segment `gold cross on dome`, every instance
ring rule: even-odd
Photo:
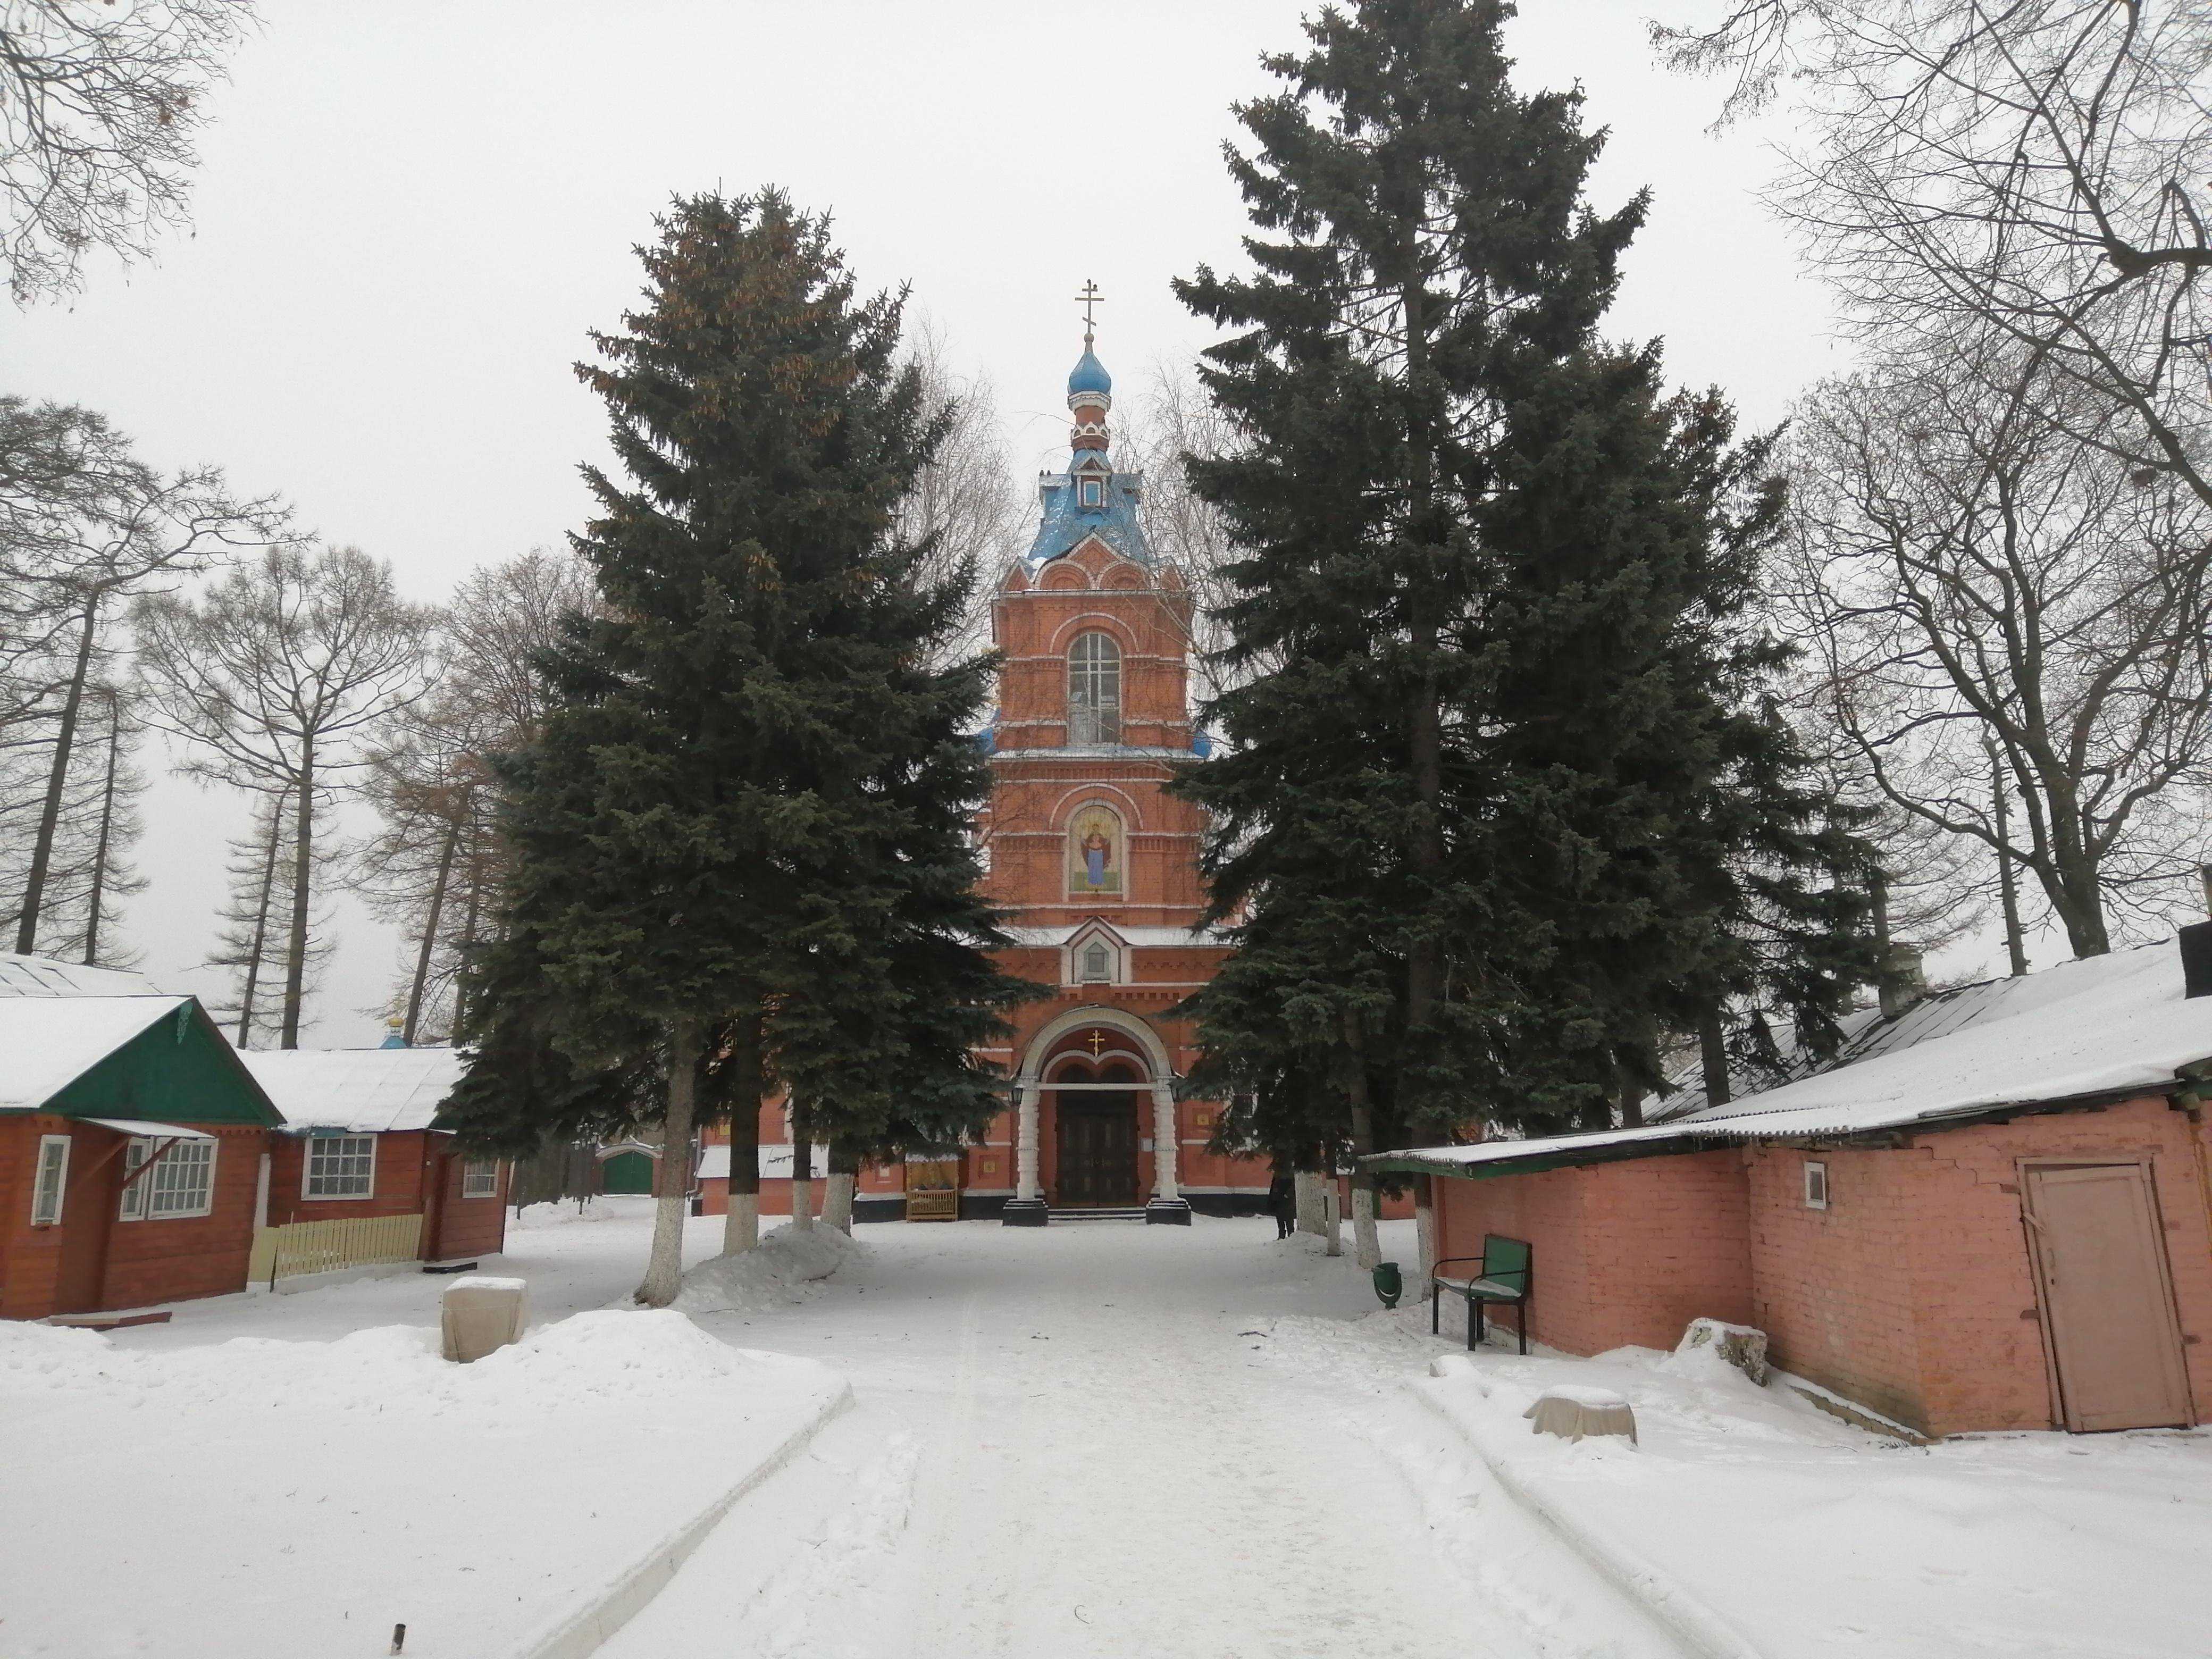
[[[1088,1043],[1094,1058],[1100,1054],[1107,1042],[1107,1039],[1102,1030],[1095,1029],[1089,1034]]]
[[[1086,279],[1084,289],[1075,297],[1076,302],[1084,306],[1085,315],[1085,344],[1090,344],[1095,325],[1094,305],[1103,301],[1105,296],[1099,291],[1094,280]]]

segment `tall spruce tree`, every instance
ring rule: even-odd
[[[1402,962],[1389,1046],[1398,1105],[1420,1121],[1460,1117],[1478,1029],[1446,989],[1451,941],[1486,922],[1484,881],[1452,839],[1481,782],[1452,716],[1474,704],[1482,659],[1468,646],[1486,574],[1471,520],[1491,493],[1509,411],[1588,344],[1615,285],[1617,258],[1643,218],[1643,198],[1606,217],[1583,205],[1581,181],[1602,139],[1582,131],[1575,94],[1516,95],[1498,33],[1510,8],[1487,0],[1364,0],[1348,9],[1327,6],[1305,25],[1312,49],[1265,60],[1285,89],[1237,108],[1257,150],[1228,156],[1257,232],[1245,241],[1255,274],[1228,277],[1203,268],[1177,290],[1194,310],[1243,333],[1210,351],[1206,384],[1247,442],[1230,457],[1190,461],[1193,485],[1222,510],[1244,556],[1230,567],[1228,674],[1252,673],[1212,706],[1232,752],[1194,776],[1193,792],[1217,817],[1208,866],[1218,913],[1268,899],[1274,869],[1310,864],[1303,833],[1347,835],[1377,855],[1331,889],[1350,927],[1356,980],[1378,958]],[[1355,1182],[1353,1224],[1362,1260],[1375,1256],[1372,1187]],[[1387,1033],[1360,1015],[1337,1043],[1380,1048]]]
[[[1522,1124],[1594,1120],[1632,1082],[1650,1084],[1662,1030],[1750,971],[1722,937],[1728,904],[1749,905],[1747,860],[1780,851],[1787,898],[1816,825],[1780,794],[1747,809],[1727,792],[1794,775],[1795,762],[1730,712],[1771,656],[1732,628],[1775,508],[1727,446],[1725,410],[1664,403],[1656,353],[1608,350],[1596,335],[1644,199],[1600,216],[1581,194],[1604,135],[1582,130],[1578,94],[1516,94],[1498,34],[1512,8],[1496,0],[1364,0],[1310,21],[1310,51],[1267,60],[1285,88],[1237,111],[1257,149],[1229,156],[1255,227],[1248,278],[1200,271],[1178,290],[1196,311],[1242,332],[1208,353],[1206,383],[1244,441],[1230,455],[1190,460],[1194,486],[1222,510],[1240,553],[1227,574],[1225,691],[1208,708],[1231,742],[1188,786],[1214,817],[1206,860],[1217,918],[1241,918],[1238,957],[1194,1002],[1207,1050],[1252,1081],[1302,1076],[1279,1094],[1311,1120],[1313,1079],[1327,1079],[1350,1152],[1370,1151],[1379,1112],[1401,1133],[1442,1134],[1475,1117]],[[1354,1228],[1362,1260],[1375,1256],[1372,1185],[1354,1182]]]
[[[653,1255],[639,1299],[664,1304],[676,1291],[690,1140],[702,1106],[730,1115],[744,1160],[762,1092],[775,1077],[813,1089],[805,1103],[830,1133],[887,1115],[873,1096],[915,1060],[887,1006],[945,1030],[982,1029],[999,981],[982,951],[1000,936],[972,895],[975,868],[959,832],[981,790],[979,760],[958,732],[981,698],[986,663],[921,667],[957,620],[965,592],[919,574],[927,552],[893,533],[895,514],[945,425],[896,357],[902,305],[893,295],[860,301],[823,221],[771,191],[732,201],[710,194],[676,201],[645,259],[648,301],[619,334],[593,336],[605,362],[579,372],[607,400],[627,486],[586,468],[601,512],[575,543],[594,568],[602,605],[543,657],[546,705],[536,738],[499,763],[511,864],[495,944],[481,953],[469,1018],[483,1045],[459,1103],[476,1139],[512,1136],[527,1119],[560,1133],[640,1118],[638,1079],[659,1076],[664,1144]],[[751,1217],[734,1203],[730,1245],[750,1245]]]

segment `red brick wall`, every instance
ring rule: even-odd
[[[1930,1434],[2056,1426],[2034,1287],[2021,1215],[2021,1159],[2147,1159],[2160,1211],[2192,1390],[2200,1419],[2212,1403],[2212,1231],[2200,1158],[2212,1158],[2207,1129],[2154,1098],[2100,1111],[2045,1115],[1923,1136],[1904,1150],[1819,1153],[1771,1146],[1750,1154],[1754,1233],[1754,1322],[1768,1330],[1777,1363]],[[1829,1164],[1829,1209],[1812,1212],[1802,1205],[1802,1164],[1816,1156]]]
[[[1693,1317],[1746,1321],[1751,1304],[1746,1184],[1739,1153],[1717,1152],[1475,1180],[1438,1176],[1435,1183],[1439,1256],[1480,1256],[1486,1233],[1506,1235],[1531,1243],[1534,1265],[1529,1330],[1533,1339],[1569,1352],[1589,1355],[1627,1344],[1671,1349]]]

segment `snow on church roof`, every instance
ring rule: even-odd
[[[465,1070],[465,1055],[449,1047],[362,1049],[245,1051],[240,1057],[292,1128],[338,1130],[362,1133],[427,1130]]]
[[[2212,1062],[2212,997],[2186,999],[2179,952],[2170,941],[2058,965],[2009,982],[2002,994],[1984,999],[1980,1018],[1946,1034],[1667,1122],[1633,1128],[1378,1153],[1384,1168],[1455,1170],[1542,1161],[1571,1163],[1590,1155],[1683,1150],[1701,1144],[1839,1136],[1943,1123],[2002,1109],[2173,1088],[2183,1070]]]

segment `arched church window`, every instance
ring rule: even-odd
[[[1124,892],[1124,839],[1121,821],[1111,809],[1094,802],[1079,808],[1070,819],[1067,833],[1067,879],[1069,893],[1079,896],[1117,896]]]
[[[1067,707],[1069,744],[1078,746],[1117,744],[1120,740],[1121,653],[1113,637],[1093,632],[1079,636],[1070,650]]]

